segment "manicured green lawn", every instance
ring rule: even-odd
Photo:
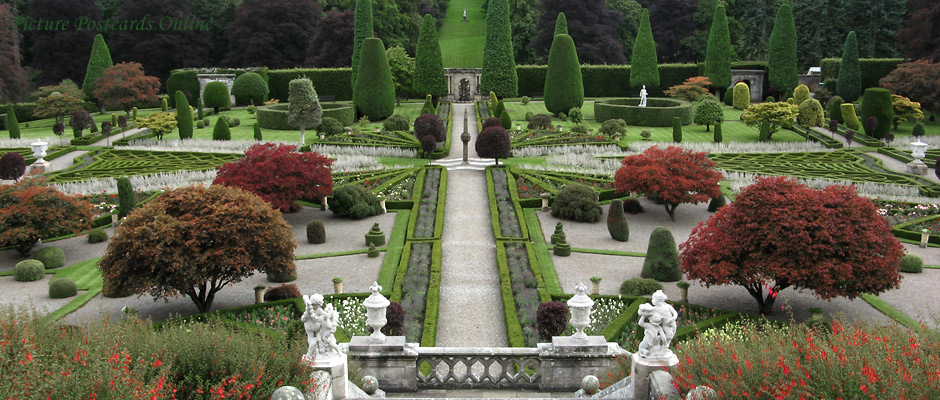
[[[483,0],[451,0],[448,6],[447,14],[439,32],[439,41],[441,49],[443,65],[446,68],[482,68],[484,42],[485,38],[485,15],[482,11]],[[463,10],[467,11],[467,22],[463,22]]]
[[[922,121],[925,126],[925,131],[928,136],[940,135],[940,118],[934,121],[930,121],[929,118],[931,114],[925,112],[925,117]],[[898,129],[892,129],[892,133],[896,136],[910,136],[914,125],[916,121],[910,120],[899,125]]]
[[[31,121],[27,123],[23,122],[19,123],[21,130],[21,138],[25,139],[53,137],[54,136],[52,128],[55,123],[53,118],[40,119],[42,120]],[[124,111],[113,111],[115,112],[97,113],[91,113],[94,120],[100,129],[101,122],[107,121],[111,121],[111,114],[124,115]],[[68,116],[65,117],[65,132],[62,136],[62,141],[67,141],[74,138],[71,128],[68,125]],[[153,112],[160,112],[159,108],[153,109],[138,110],[138,116],[143,117]],[[4,138],[8,138],[8,132],[4,131],[0,136]],[[90,130],[86,129],[83,135],[91,135]]]

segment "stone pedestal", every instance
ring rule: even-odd
[[[355,336],[350,341],[348,354],[358,360],[362,375],[371,375],[378,379],[380,388],[388,392],[417,392],[417,362],[418,356],[416,343],[405,343],[405,336],[386,336],[385,342],[380,344],[370,343],[368,336]]]
[[[573,391],[580,388],[582,379],[587,375],[606,376],[608,370],[617,365],[616,356],[628,354],[615,343],[608,343],[603,336],[588,336],[586,340],[579,340],[568,337],[553,337],[552,343],[542,343],[538,345],[541,362],[539,390],[544,392],[563,391]]]
[[[660,371],[667,367],[677,366],[679,362],[678,357],[672,354],[668,357],[658,358],[642,358],[637,354],[633,354],[632,359],[631,375],[634,398],[637,399],[644,398],[650,391],[650,384],[649,378],[651,373],[655,371]]]
[[[321,370],[329,373],[331,377],[330,384],[330,391],[333,399],[343,399],[347,397],[348,369],[348,356],[345,354],[337,356],[319,358],[309,362],[312,367],[316,370]]]
[[[39,162],[36,162],[30,165],[28,171],[29,175],[33,176],[36,175],[40,175],[45,173],[51,171],[51,164],[47,161],[43,161]]]
[[[927,175],[928,171],[927,165],[917,158],[916,160],[907,164],[907,172],[911,174],[920,175]]]

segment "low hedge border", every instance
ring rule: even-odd
[[[506,260],[505,248],[500,241],[497,241],[497,262],[499,271],[500,283],[500,290],[505,320],[507,337],[510,347],[526,347],[525,339],[523,333],[521,324],[518,317],[511,282],[509,269]]]
[[[294,130],[298,129],[288,123],[288,115],[289,103],[278,103],[261,107],[257,107],[256,116],[259,126],[264,129],[285,130]],[[323,117],[332,117],[336,119],[345,126],[350,126],[355,120],[355,108],[351,103],[331,102],[320,102]],[[312,131],[315,127],[307,127]]]
[[[442,243],[439,241],[435,241],[432,248],[432,261],[427,294],[427,303],[425,311],[424,328],[422,335],[421,346],[426,347],[432,347],[436,345],[436,340],[437,326],[439,314],[441,274],[442,262]]]
[[[826,136],[810,128],[808,128],[795,124],[794,126],[789,130],[809,140],[820,143],[825,147],[829,149],[841,148],[845,147],[842,142]]]
[[[679,117],[684,125],[692,124],[692,104],[682,100],[667,98],[648,98],[648,107],[638,107],[639,98],[628,97],[595,101],[595,121],[602,123],[610,119],[623,119],[628,125],[643,126],[672,126],[674,117]]]
[[[891,232],[896,237],[906,239],[915,242],[919,245],[921,238],[921,232],[907,229],[908,227],[925,222],[940,219],[940,215],[930,215],[893,226]],[[940,235],[932,234],[928,237],[928,242],[936,245],[940,245]]]
[[[877,296],[865,293],[864,293],[859,296],[873,307],[893,320],[906,327],[915,331],[921,331],[923,328],[922,324],[909,316],[901,312]]]
[[[360,249],[350,250],[335,252],[314,254],[300,255],[295,255],[293,260],[305,260],[325,258],[361,254],[365,254],[369,252],[369,248]],[[385,246],[375,248],[378,251],[386,251],[387,247]]]
[[[542,277],[544,284],[544,292],[549,296],[563,295],[563,291],[554,266],[547,242],[545,241],[539,218],[534,209],[523,209],[524,218],[530,234],[532,253],[537,263],[539,273]]]
[[[51,161],[77,149],[75,146],[52,146],[47,150],[47,154],[43,159],[47,161]],[[23,156],[27,166],[32,164],[37,160],[33,155],[31,148],[2,148],[0,151],[0,156],[1,156],[7,153],[15,152],[19,153]]]
[[[602,334],[608,342],[617,342],[621,336],[626,325],[633,321],[638,314],[638,310],[640,305],[645,303],[649,300],[645,298],[637,298],[616,318],[607,325]]]
[[[74,138],[70,140],[70,144],[74,146],[81,146],[90,145],[106,138],[115,136],[125,131],[121,129],[116,127],[114,128],[109,135],[104,135],[100,130],[98,133],[88,136],[83,136],[79,138]],[[127,129],[134,129],[130,125]]]
[[[398,210],[394,225],[387,244],[385,247],[385,256],[379,274],[377,281],[383,288],[382,294],[389,297],[393,292],[399,265],[405,245],[407,230],[411,212],[410,209]]]
[[[446,137],[443,148],[439,148],[432,152],[431,158],[436,159],[444,158],[449,155],[454,136],[452,131],[453,123],[452,112],[453,114],[453,108],[451,103],[440,103],[438,107],[438,115],[445,121],[445,135]],[[445,116],[442,108],[446,105],[447,111]]]
[[[507,169],[503,169],[506,173],[506,180],[500,183],[506,184],[510,193],[510,197],[509,201],[512,203],[515,215],[516,223],[519,225],[521,234],[517,237],[511,236],[504,236],[500,224],[498,202],[495,196],[495,187],[496,183],[491,170],[498,167],[486,167],[486,173],[488,197],[490,205],[490,209],[491,223],[496,240],[524,240],[528,238],[528,232],[526,227],[521,222],[522,209],[517,201],[513,201],[513,198],[518,198],[518,193],[516,192],[514,182],[510,185],[510,181],[514,181],[510,173]]]
[[[112,142],[112,146],[129,146],[131,142],[136,140],[156,138],[156,134],[150,132],[149,128],[144,128],[139,132],[127,137],[121,138],[123,139],[118,139]]]

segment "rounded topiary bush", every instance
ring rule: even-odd
[[[45,276],[45,271],[42,262],[33,259],[29,259],[17,263],[14,270],[14,279],[17,281],[26,282],[40,280]]]
[[[643,278],[632,278],[624,281],[620,287],[620,294],[628,296],[642,296],[651,295],[658,290],[662,290],[662,285],[657,281],[653,279]]]
[[[100,243],[108,240],[108,233],[101,229],[96,229],[89,232],[87,236],[88,243]]]
[[[279,286],[266,288],[263,298],[265,302],[281,300],[293,298],[300,298],[303,296],[295,284],[283,284]]]
[[[529,121],[527,128],[531,130],[542,130],[549,129],[552,124],[552,114],[535,114]]]
[[[916,273],[921,273],[923,270],[923,261],[921,257],[913,254],[907,254],[902,257],[900,268],[901,272]]]
[[[207,83],[203,93],[203,102],[205,106],[213,108],[216,115],[222,109],[227,109],[231,108],[231,98],[227,86],[221,82],[216,81]]]
[[[638,214],[644,212],[644,208],[638,199],[627,199],[623,201],[623,207],[625,212],[629,214]]]
[[[398,131],[409,132],[411,127],[410,122],[407,117],[399,114],[394,114],[387,118],[383,123],[383,129],[386,131]]]
[[[314,244],[321,244],[326,242],[326,236],[324,224],[322,220],[313,220],[306,225],[306,229],[307,239],[309,243]]]
[[[750,90],[747,84],[743,82],[739,82],[734,86],[733,93],[733,107],[739,110],[743,110],[750,106]]]
[[[24,175],[26,168],[25,158],[20,154],[16,152],[9,152],[0,157],[0,179],[5,180],[17,180]]]
[[[329,203],[329,207],[334,215],[361,219],[380,214],[382,210],[377,196],[363,186],[355,184],[342,186],[333,190],[333,197]]]
[[[339,135],[344,133],[344,127],[340,121],[335,118],[331,117],[323,117],[320,125],[318,126],[317,131],[323,134],[328,136]]]
[[[612,136],[616,133],[626,134],[627,123],[623,119],[615,118],[604,121],[598,131],[603,135],[608,136]]]
[[[861,122],[873,117],[877,119],[877,123],[872,130],[866,123],[865,130],[866,134],[877,139],[883,139],[887,133],[891,131],[894,111],[892,98],[889,90],[881,88],[869,88],[865,90],[862,102]]]
[[[40,249],[35,253],[34,258],[42,263],[46,269],[58,268],[65,265],[65,255],[63,250],[57,247],[45,247]]]
[[[682,276],[678,251],[674,238],[669,229],[662,227],[657,227],[651,234],[645,260],[641,273],[642,278],[652,278],[661,282],[672,282],[680,280]]]
[[[567,326],[569,318],[569,309],[563,302],[546,302],[539,305],[536,314],[536,325],[539,336],[543,341],[547,342],[551,340],[553,336],[559,336],[563,333]]]
[[[826,107],[830,119],[834,119],[840,123],[845,123],[842,115],[841,106],[845,101],[839,96],[833,96],[828,100]]]
[[[419,138],[430,135],[438,142],[442,142],[446,140],[445,131],[446,126],[441,118],[435,114],[424,114],[416,118],[414,125],[414,133],[417,138]]]
[[[237,105],[241,106],[254,105],[258,106],[263,104],[267,100],[269,92],[268,86],[261,75],[254,72],[247,72],[237,77],[234,81],[232,88],[231,93],[235,98]]]
[[[799,104],[798,110],[797,122],[804,127],[815,127],[822,126],[825,119],[824,109],[818,100],[814,99],[808,99]]]
[[[599,221],[604,211],[596,199],[596,194],[594,190],[588,186],[577,184],[571,184],[560,190],[552,207],[551,213],[553,217],[581,222],[595,222]]]
[[[393,336],[404,336],[404,322],[406,313],[403,307],[398,302],[391,302],[386,310],[386,324],[382,329],[382,334]]]
[[[48,293],[50,297],[56,299],[72,297],[77,294],[77,284],[73,280],[66,278],[60,278],[50,281]]]
[[[494,117],[490,117],[483,121],[483,125],[481,131],[493,126],[501,126],[501,122],[500,118]]]

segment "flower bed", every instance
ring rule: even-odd
[[[940,214],[940,204],[923,204],[874,199],[872,200],[876,207],[879,214],[886,217],[892,226],[911,221],[928,216]]]
[[[100,193],[84,196],[84,200],[85,200],[95,206],[98,216],[111,213],[116,212],[118,205],[118,195],[114,193],[104,193]],[[154,191],[134,191],[135,202],[138,206],[158,192]]]
[[[526,238],[527,234],[518,221],[522,209],[516,210],[517,205],[512,198],[512,192],[515,187],[510,187],[506,170],[499,168],[488,168],[487,180],[490,200],[490,207],[491,217],[495,235],[498,240],[505,238]]]
[[[893,226],[892,233],[897,237],[910,240],[920,242],[923,230],[927,230],[930,235],[928,241],[934,244],[940,244],[940,219],[940,215],[930,215]]]
[[[439,204],[439,197],[446,189],[446,179],[442,168],[426,168],[422,186],[422,194],[419,202],[416,207],[415,218],[413,230],[411,237],[416,238],[426,238],[439,237],[443,229],[438,229],[437,224],[438,216],[440,213],[440,221],[443,222],[443,204]],[[445,185],[442,191],[442,180]]]
[[[511,347],[533,347],[540,341],[536,325],[536,316],[538,308],[542,301],[539,292],[541,277],[533,272],[530,255],[531,249],[525,242],[501,242],[497,248],[497,258],[500,269],[501,282],[503,301],[506,314],[507,334]],[[511,303],[513,307],[506,307]]]

